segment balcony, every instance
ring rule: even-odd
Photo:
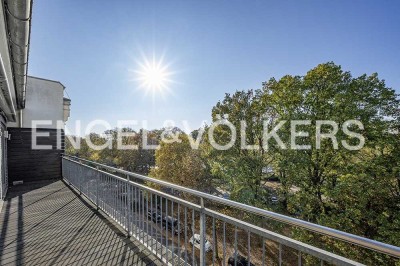
[[[351,258],[347,258],[330,250],[298,241],[284,234],[285,228],[294,227],[337,241],[341,241],[350,247],[364,249],[390,259],[395,262],[400,255],[400,248],[264,210],[144,176],[78,158],[65,156],[62,160],[63,179],[15,186],[10,190],[0,217],[1,236],[0,243],[0,264],[54,265],[53,264],[164,265],[363,265]],[[270,230],[275,223],[284,225],[280,232]],[[240,218],[232,214],[237,212],[244,213]],[[229,216],[230,210],[237,210]]]

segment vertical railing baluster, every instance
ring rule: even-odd
[[[216,253],[216,236],[215,229],[216,231],[215,224],[215,217],[213,217],[212,220],[212,227],[213,243],[213,255],[212,262],[213,266],[215,265]]]
[[[112,201],[111,205],[112,217],[115,218],[115,186],[113,177],[110,176],[110,180],[112,189],[111,196],[111,203]]]
[[[122,213],[121,208],[121,203],[120,196],[121,192],[120,181],[117,179],[115,179],[117,184],[116,196],[117,212],[117,220],[120,225],[123,226],[122,224],[121,213]]]
[[[127,221],[128,237],[132,236],[131,235],[131,228],[132,224],[131,217],[132,213],[131,212],[131,203],[132,199],[131,194],[131,186],[130,177],[131,176],[127,175],[127,202],[128,200],[127,205],[128,212],[127,217]]]
[[[223,265],[225,266],[226,264],[226,223],[224,220],[223,225]]]
[[[150,232],[151,246],[151,250],[153,250],[154,249],[153,244],[154,241],[152,240],[154,239],[153,232],[153,225],[152,221],[153,213],[153,195],[154,194],[150,193],[150,222],[151,222],[150,225]],[[149,216],[149,213],[146,215]]]
[[[148,192],[146,192],[146,210],[144,218],[145,219],[147,223],[146,224],[146,243],[147,245],[145,246],[149,247],[149,222],[148,215],[149,209],[149,205]]]
[[[109,214],[108,211],[108,203],[109,205],[108,201],[109,189],[108,179],[108,175],[106,174],[104,177],[105,186],[105,190],[106,190],[104,194],[104,203],[105,201],[104,208],[106,213]]]
[[[105,196],[106,190],[105,192],[106,177],[103,173],[101,176],[102,182],[101,191],[101,195],[102,209],[104,211],[105,211],[106,205],[105,199],[106,200]]]
[[[104,177],[105,186],[104,199],[105,212],[109,215],[109,211],[108,213],[109,207],[108,208],[109,203],[109,199],[108,197],[109,195],[109,190],[110,192],[109,187],[108,178],[108,174],[105,174]]]
[[[123,208],[122,193],[123,190],[122,183],[119,179],[116,179],[117,183],[117,193],[118,215],[119,224],[123,227],[124,227],[123,222]]]
[[[188,240],[187,237],[187,228],[188,230],[187,225],[187,208],[185,205],[184,216],[184,240],[185,256],[185,265],[186,265],[188,260],[187,245]]]
[[[106,196],[108,191],[107,188],[107,175],[103,174],[102,175],[102,181],[103,183],[101,191],[102,197],[102,202],[103,212],[104,210],[107,214],[106,209],[106,199],[107,201]]]
[[[83,174],[83,169],[81,161],[80,163],[81,167],[79,173],[80,171],[79,180],[79,194],[82,195],[82,190]]]
[[[192,209],[192,242],[193,240],[192,247],[192,265],[196,265],[195,261],[195,257],[194,242],[195,226],[195,216],[194,209]]]
[[[248,233],[248,252],[247,250],[248,256],[248,266],[250,266],[251,256],[251,234],[249,230]]]
[[[101,184],[103,183],[102,178],[103,180],[103,175],[100,171],[99,174],[99,182],[97,191],[99,198],[99,202],[98,206],[99,210],[103,209],[103,202],[102,200],[103,196],[102,191],[100,191]]]
[[[265,239],[263,236],[262,241],[262,266],[265,266],[265,258],[266,260],[265,255]]]
[[[96,175],[97,179],[96,186],[96,209],[98,212],[99,208],[99,192],[100,178],[101,180],[100,175],[99,168],[100,167],[96,166]]]
[[[118,182],[113,176],[114,186],[114,206],[115,214],[114,216],[118,223],[118,183],[116,182]]]
[[[111,178],[108,174],[107,176],[107,186],[108,190],[107,197],[107,209],[108,209],[107,211],[108,215],[112,216],[111,200],[112,186],[111,182]]]
[[[144,191],[140,189],[139,191],[140,195],[140,206],[141,214],[139,220],[140,218],[141,224],[141,237],[143,245],[145,245],[145,231],[144,212]]]
[[[139,213],[138,217],[139,229],[139,239],[144,245],[144,236],[143,211],[143,194],[141,188],[138,188],[139,202],[138,201],[139,207]]]
[[[145,199],[144,190],[141,190],[142,207],[142,214],[141,218],[142,222],[142,240],[144,244],[145,242],[145,214],[146,216],[145,211]]]
[[[298,251],[298,266],[301,266],[302,264],[302,255],[301,251]]]
[[[131,207],[132,211],[131,220],[132,236],[135,236],[137,239],[137,188],[132,182],[131,185]]]
[[[122,224],[125,229],[127,234],[127,238],[129,238],[129,233],[127,220],[128,214],[127,206],[128,190],[128,183],[124,181],[121,181],[121,183],[123,191],[121,194],[120,198],[122,203],[121,202],[122,208],[121,210],[122,214]]]
[[[133,223],[135,227],[135,236],[137,237],[138,231],[137,220],[138,218],[138,214],[137,210],[138,212],[137,205],[138,200],[137,197],[137,188],[138,187],[134,186],[134,212]]]
[[[114,215],[114,211],[113,213],[114,206],[113,208],[114,203],[113,198],[114,198],[113,193],[114,193],[113,180],[111,176],[109,176],[109,185],[110,189],[109,198],[109,208],[110,216],[113,217]]]
[[[237,254],[238,256],[237,252],[238,254],[237,239],[237,227],[235,224],[234,240],[234,265],[237,266]]]
[[[159,215],[158,206],[158,196],[157,194],[155,198],[156,202],[155,211],[156,212],[155,219],[156,227],[155,225],[156,245],[156,251],[158,254],[158,230],[159,232],[158,227],[158,213]],[[153,215],[152,217],[154,217]]]
[[[172,259],[172,266],[176,265],[174,263],[174,256],[175,258],[174,253],[175,255],[174,250],[174,239],[175,231],[174,214],[174,203],[171,199],[171,213],[172,221],[171,236],[172,240],[171,245],[171,251],[172,255],[171,253]]]
[[[120,205],[119,207],[121,201],[119,199],[120,189],[119,184],[119,180],[115,178],[114,177],[115,183],[116,192],[115,195],[115,208],[116,212],[115,213],[115,217],[117,221],[117,223],[121,224],[121,219],[120,215],[121,211]]]
[[[178,260],[180,266],[181,264],[181,238],[180,240],[181,236],[180,237],[181,233],[181,229],[180,214],[180,205],[178,202],[178,208],[177,212],[178,218],[178,248],[177,246],[178,250]]]
[[[114,178],[116,185],[116,196],[115,194],[116,202],[116,217],[117,223],[121,224],[120,215],[121,211],[120,206],[120,198],[119,200],[120,194],[120,187],[119,182],[120,184],[119,180]]]
[[[160,223],[160,230],[161,240],[160,244],[161,252],[161,261],[163,257],[163,252],[164,248],[163,247],[164,243],[163,245],[163,207],[162,205],[163,199],[164,198],[160,197],[160,218],[161,216]]]
[[[140,187],[138,190],[139,192],[139,217],[138,215],[139,222],[139,226],[140,230],[139,234],[139,238],[142,242],[144,245],[144,234],[143,211],[143,192]]]
[[[115,191],[113,179],[110,175],[110,188],[112,189],[110,195],[110,209],[111,217],[114,217],[114,191]]]
[[[165,209],[166,207],[165,216],[165,227],[166,235],[165,239],[166,241],[165,240],[166,250],[166,260],[168,264],[168,261],[168,231],[169,224],[168,209],[168,200],[166,197]]]
[[[142,241],[142,221],[141,217],[142,213],[142,197],[141,190],[138,186],[137,193],[138,191],[138,203],[137,201],[138,207],[137,223],[138,225],[138,235],[139,241]]]
[[[114,214],[114,218],[117,222],[118,224],[118,203],[117,199],[118,195],[118,189],[117,180],[113,177],[112,177],[114,184],[114,209],[115,213]]]
[[[117,184],[116,196],[117,210],[117,220],[119,224],[123,226],[122,224],[121,213],[122,212],[121,209],[121,203],[120,196],[121,192],[120,181],[117,179],[115,179]]]
[[[202,198],[200,198],[200,208],[201,206],[200,213],[200,264],[201,266],[205,266],[206,260],[205,252],[206,234],[206,219],[204,209],[204,199]]]
[[[119,180],[119,183],[120,187],[118,190],[118,195],[119,193],[118,199],[120,206],[120,222],[123,228],[125,225],[125,213],[126,213],[124,208],[126,207],[124,206],[126,201],[126,194],[123,196],[125,192],[125,183]]]

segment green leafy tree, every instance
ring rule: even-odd
[[[264,178],[263,169],[271,163],[271,159],[265,152],[263,142],[263,135],[262,131],[265,112],[261,108],[258,94],[251,91],[238,91],[231,95],[227,93],[224,99],[213,107],[212,114],[213,122],[224,121],[229,121],[233,126],[237,137],[231,148],[224,150],[214,149],[206,135],[202,146],[203,156],[208,159],[211,169],[213,175],[219,180],[220,186],[230,191],[232,199],[251,204],[256,205],[265,200],[265,190],[261,184]],[[223,124],[216,127],[212,135],[213,138],[218,145],[227,145],[233,137],[232,129]],[[254,148],[242,149],[241,135],[243,135],[243,145],[254,145]]]
[[[288,211],[294,213],[307,220],[396,245],[400,244],[399,226],[400,214],[398,175],[398,129],[400,112],[398,97],[392,89],[386,87],[384,81],[379,79],[377,74],[365,75],[355,78],[333,63],[322,64],[311,70],[304,77],[294,76],[286,76],[278,80],[272,79],[263,85],[262,101],[278,120],[310,120],[311,124],[297,129],[308,133],[310,137],[296,139],[298,145],[311,145],[311,149],[303,150],[280,149],[276,144],[270,148],[274,152],[276,169],[280,174],[282,183],[289,184],[281,187],[281,193],[285,197]],[[349,129],[365,137],[365,146],[360,150],[347,150],[341,144],[342,139],[352,145],[359,143],[358,139],[350,137],[339,130],[336,135],[339,146],[336,150],[331,139],[321,139],[321,148],[316,148],[316,120],[332,120],[338,123],[340,130],[345,120],[356,119],[362,122],[364,129],[353,127]],[[286,146],[290,147],[290,125],[288,124],[280,128],[280,134]],[[333,130],[331,126],[321,127],[321,132],[329,132]],[[371,263],[381,262],[382,258],[369,258]],[[365,260],[363,253],[354,252],[359,259]],[[344,246],[335,244],[338,251],[344,251]],[[300,189],[296,193],[291,192],[292,185]]]

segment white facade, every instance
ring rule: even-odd
[[[25,108],[18,111],[16,122],[9,122],[6,126],[11,127],[34,128],[32,127],[53,129],[57,128],[57,121],[67,122],[65,121],[69,116],[69,107],[66,112],[65,109],[64,104],[69,103],[68,99],[64,100],[64,90],[65,88],[60,82],[29,76],[27,80],[26,99]],[[50,122],[46,124],[44,123],[37,124],[37,126],[33,126],[33,121],[37,121],[39,120],[46,120]]]

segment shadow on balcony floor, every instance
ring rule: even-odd
[[[9,191],[0,214],[0,265],[38,265],[42,264],[51,265],[66,265],[70,264],[81,265],[161,265],[161,262],[138,242],[126,238],[122,229],[107,217],[97,211],[92,204],[83,199],[60,180],[56,181],[52,180],[25,184],[13,187]]]

